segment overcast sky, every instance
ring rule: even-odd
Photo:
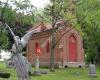
[[[47,4],[51,2],[48,0],[31,0],[33,5],[37,7],[42,8]]]
[[[44,8],[46,4],[49,4],[51,2],[48,0],[30,0],[32,4],[38,8]],[[0,0],[1,1],[8,1],[6,0]],[[20,0],[16,0],[18,1]],[[10,1],[11,0],[9,0],[9,1]]]

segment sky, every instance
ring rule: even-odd
[[[32,4],[37,7],[40,8],[46,7],[45,6],[45,5],[50,3],[50,1],[48,0],[31,0]]]
[[[43,8],[48,4],[51,2],[48,0],[30,0],[32,4],[38,8]],[[6,1],[8,0],[0,0],[1,1],[5,2]],[[18,1],[20,0],[16,0]],[[11,0],[9,0],[9,1],[10,1]]]

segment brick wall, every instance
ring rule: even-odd
[[[55,52],[54,56],[55,60],[55,63],[60,63],[60,65],[65,66],[67,62],[68,63],[69,61],[69,52],[68,43],[69,45],[68,39],[71,34],[74,34],[77,40],[77,60],[76,65],[83,64],[84,64],[84,54],[83,43],[81,35],[75,30],[74,29],[70,31],[63,36],[59,43],[56,47],[54,52]],[[36,56],[36,50],[35,45],[37,41],[41,50],[40,59],[40,65],[45,65],[47,66],[48,65],[49,67],[50,63],[50,50],[47,54],[47,50],[45,49],[47,49],[46,45],[43,44],[48,40],[50,44],[49,46],[51,47],[51,36],[48,30],[48,32],[43,31],[45,32],[34,34],[33,35],[31,39],[30,39],[28,44],[27,47],[27,55],[28,59],[33,65],[35,64]],[[71,29],[68,27],[65,31],[65,29],[61,32],[59,33],[63,33],[61,34],[57,34],[57,38],[59,38],[66,30]],[[59,48],[59,45],[63,45],[62,48]],[[76,64],[74,63],[73,63],[74,65]],[[71,64],[72,66],[72,63]]]

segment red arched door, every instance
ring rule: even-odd
[[[69,61],[72,62],[76,62],[77,60],[77,43],[76,39],[74,35],[71,35],[69,38]]]

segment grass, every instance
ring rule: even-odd
[[[89,77],[88,74],[88,68],[69,68],[65,69],[56,69],[55,72],[50,72],[46,75],[37,76],[33,76],[32,75],[31,80],[100,80],[100,68],[98,68],[96,69],[97,77],[95,78]],[[5,63],[0,63],[0,71],[3,71],[8,72],[12,75],[11,76],[9,80],[18,80],[17,77],[15,70],[10,68],[5,68],[7,67],[3,64]],[[49,69],[40,68],[42,69],[40,70],[48,70],[49,72]],[[0,80],[5,80],[1,78],[0,78]],[[34,68],[33,69],[34,71]]]

